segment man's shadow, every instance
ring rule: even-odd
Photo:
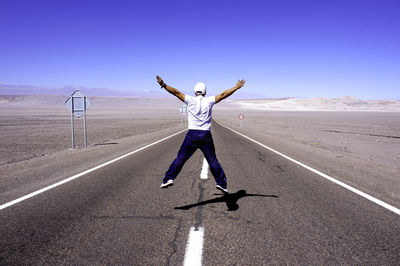
[[[240,190],[234,193],[218,194],[213,194],[216,195],[223,195],[220,197],[215,198],[209,200],[203,201],[193,204],[182,206],[176,207],[173,209],[188,210],[191,208],[200,206],[214,203],[225,202],[229,211],[235,211],[239,208],[238,201],[240,199],[244,197],[249,197],[253,196],[262,197],[269,197],[278,198],[278,196],[274,195],[251,194],[249,194],[244,190]]]

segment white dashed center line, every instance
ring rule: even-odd
[[[203,162],[202,168],[201,172],[200,179],[208,179],[208,170],[209,166],[206,159],[204,157]]]
[[[191,227],[187,243],[184,261],[184,266],[198,266],[202,265],[202,254],[203,244],[204,228],[202,227],[194,228],[196,227]]]

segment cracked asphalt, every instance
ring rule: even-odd
[[[225,196],[215,189],[215,183],[210,173],[208,180],[200,180],[203,157],[200,150],[188,161],[172,187],[163,190],[159,188],[163,175],[174,158],[184,137],[183,133],[49,191],[0,211],[0,265],[64,265],[179,265],[183,262],[188,234],[191,227],[204,226],[203,265],[271,265],[292,264],[319,265],[323,264],[398,265],[400,261],[400,217],[393,213],[322,178],[214,123],[212,131],[218,158],[226,173],[231,194]]]

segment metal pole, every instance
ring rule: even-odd
[[[183,112],[184,122],[185,127],[187,124],[187,107],[185,106],[181,107],[183,108]]]
[[[183,116],[182,111],[180,111],[181,113],[181,126],[183,126],[184,121],[183,120]]]
[[[83,107],[84,119],[84,138],[85,148],[87,148],[87,139],[86,124],[86,96],[84,96],[83,99],[84,103],[83,104],[84,109]]]
[[[242,128],[242,120],[240,120],[240,128]]]
[[[72,139],[72,149],[74,149],[74,124],[73,111],[74,103],[73,99],[75,98],[71,97],[71,101],[72,105],[71,110],[71,123]]]
[[[187,109],[187,105],[185,108],[185,116],[186,126],[188,126],[188,120]]]

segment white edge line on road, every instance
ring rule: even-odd
[[[400,215],[400,209],[399,209],[372,196],[361,191],[334,178],[317,170],[298,161],[290,157],[271,148],[247,136],[232,129],[217,122],[220,125],[253,142],[277,154],[298,165],[303,167],[312,172],[345,188],[371,201],[399,215]]]
[[[209,166],[207,161],[204,157],[203,161],[202,170],[201,169],[200,179],[204,179],[202,180],[208,179],[208,172]]]
[[[202,264],[202,254],[203,244],[204,228],[202,227],[194,228],[196,227],[191,227],[187,243],[185,254],[184,262],[184,266],[201,266]]]
[[[35,196],[49,190],[66,183],[87,174],[108,165],[113,163],[126,157],[143,150],[149,147],[159,143],[163,141],[181,133],[187,130],[188,129],[185,129],[155,142],[133,151],[114,159],[99,165],[80,173],[70,177],[51,185],[21,197],[7,203],[0,205],[0,210],[4,209],[25,200]]]

